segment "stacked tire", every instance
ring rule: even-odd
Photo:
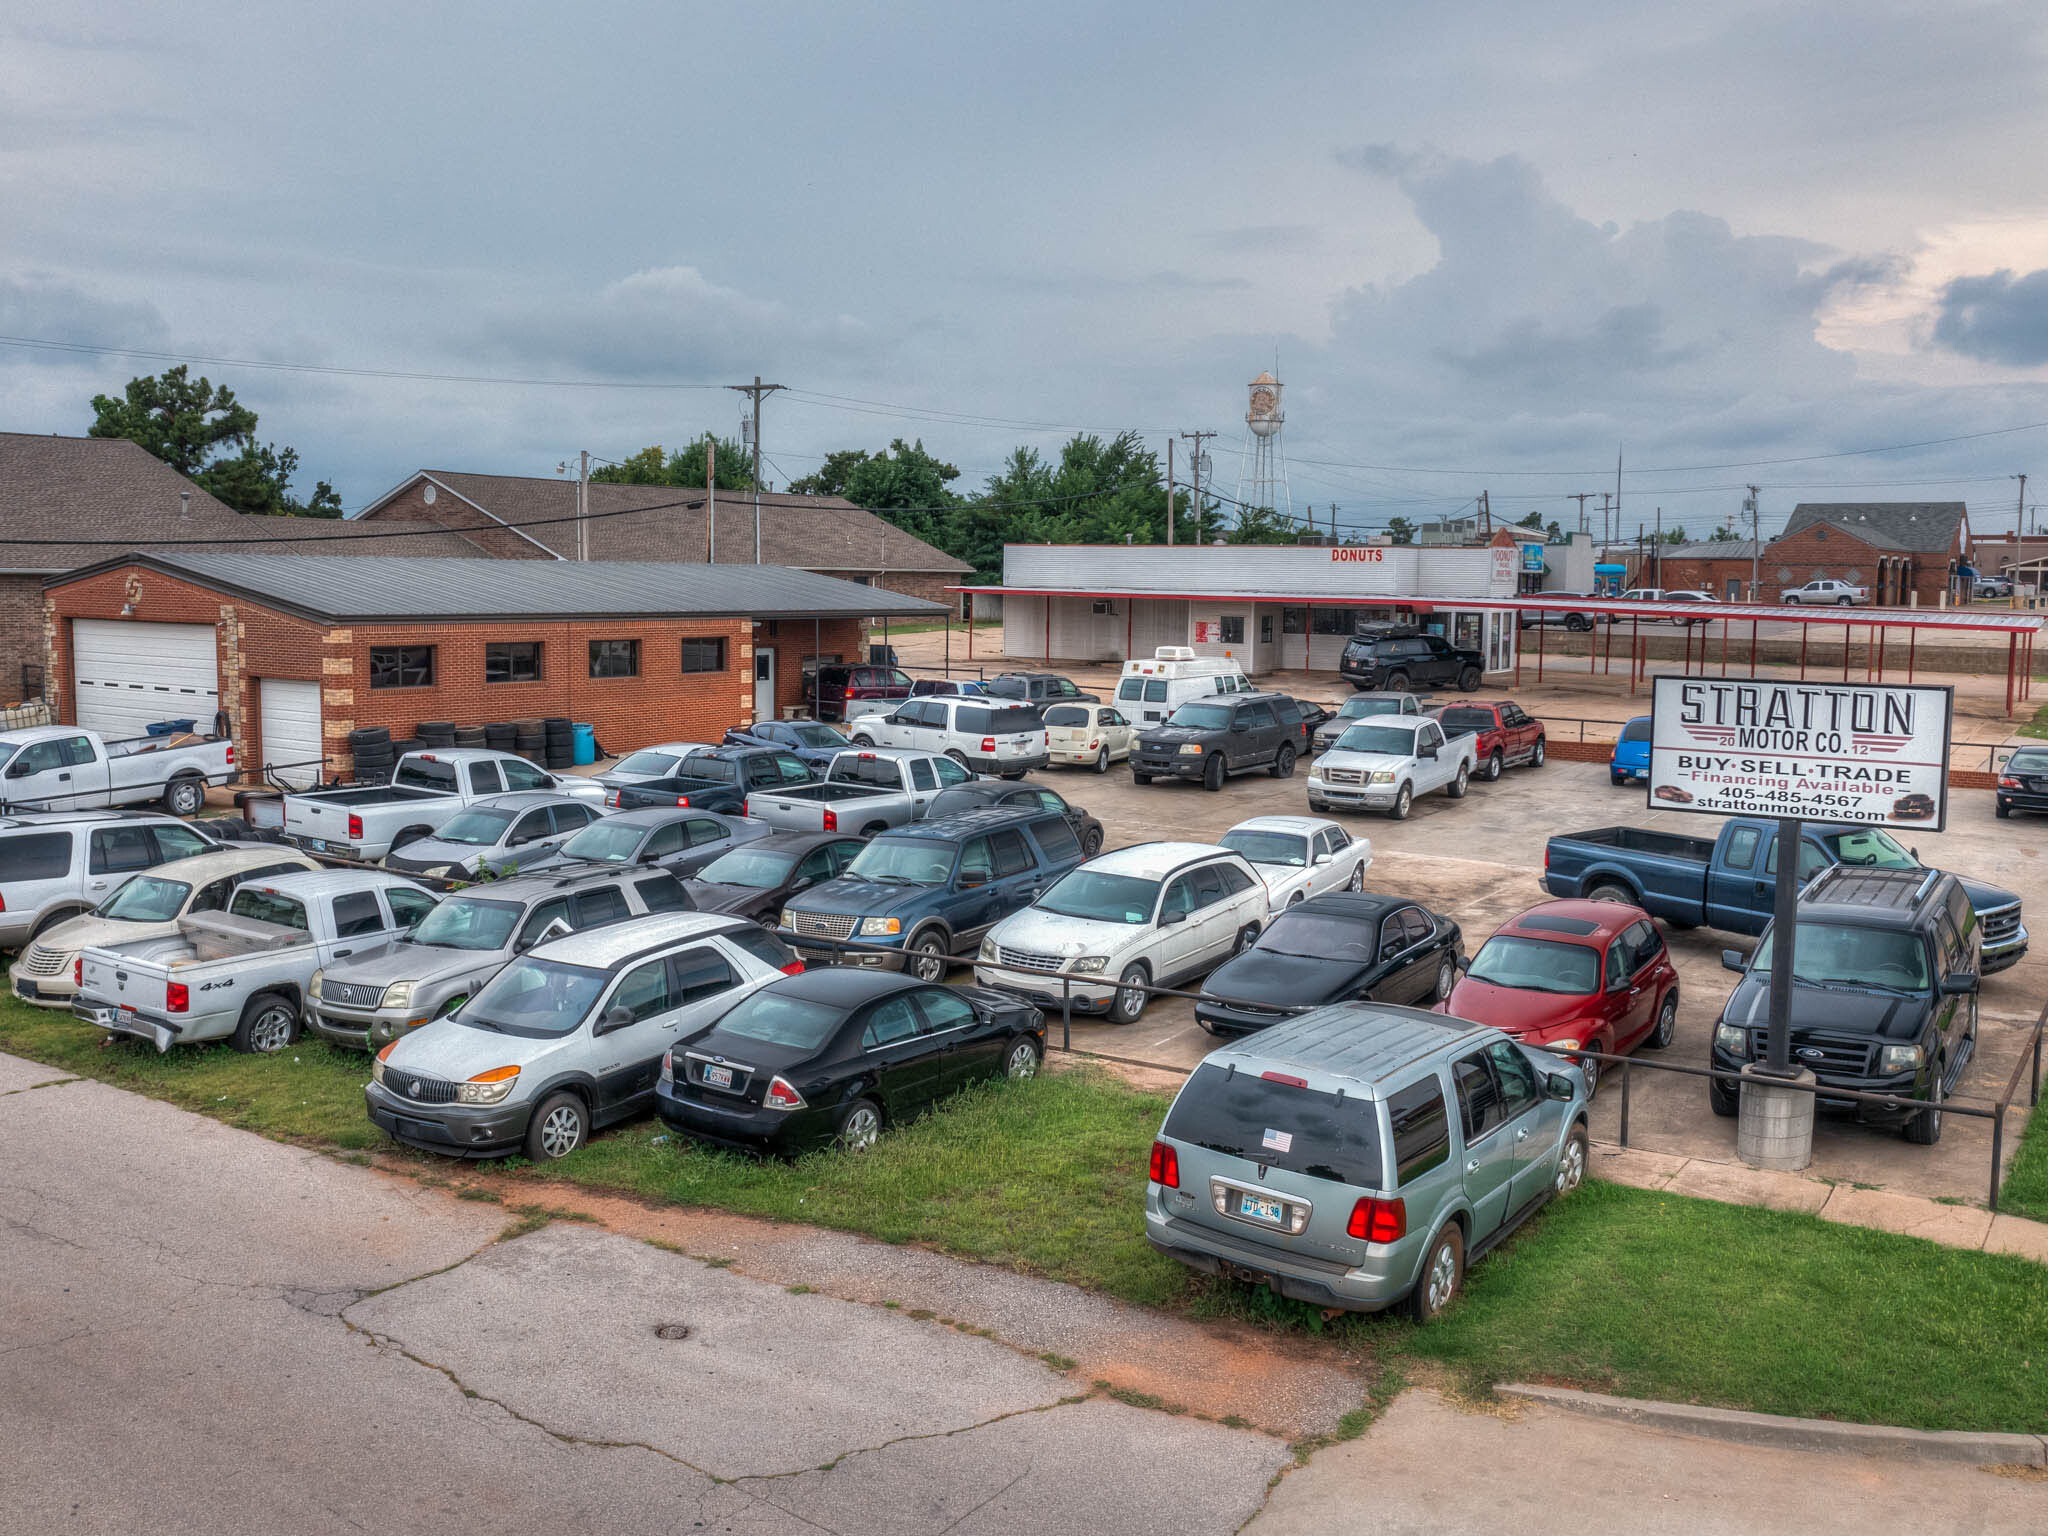
[[[552,770],[565,770],[574,766],[574,722],[566,717],[548,717],[543,721],[544,733],[544,766]]]
[[[453,745],[460,748],[485,748],[489,746],[486,727],[480,726],[459,726],[455,729]]]
[[[542,764],[546,747],[546,724],[540,717],[529,717],[514,721],[515,733],[513,751],[538,766]]]
[[[416,734],[423,749],[451,748],[457,745],[457,727],[451,722],[421,722],[416,728]]]
[[[348,740],[354,766],[354,776],[360,783],[387,783],[392,774],[396,757],[388,728],[368,727],[351,730]]]
[[[488,723],[484,728],[487,747],[491,750],[503,752],[514,751],[517,729],[513,721]]]

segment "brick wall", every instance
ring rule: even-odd
[[[817,656],[852,661],[864,659],[866,642],[862,624],[853,620],[830,621],[819,624],[802,620],[784,620],[772,625],[767,621],[757,621],[753,626],[753,644],[776,650],[776,713],[780,717],[786,710],[805,703],[803,663]]]
[[[1949,558],[1944,555],[1878,549],[1838,526],[1813,525],[1768,544],[1762,555],[1763,601],[1775,603],[1786,590],[1820,578],[1834,578],[1870,588],[1874,602],[1937,607],[1948,588]]]
[[[0,705],[15,702],[22,698],[22,670],[25,665],[45,665],[43,579],[38,576],[0,576]]]
[[[1740,583],[1738,600],[1747,600],[1751,571],[1751,561],[1703,557],[1683,558],[1666,556],[1653,567],[1646,567],[1641,574],[1644,585],[1656,583],[1667,589],[1705,590],[1722,601],[1729,601],[1727,582],[1733,580]]]

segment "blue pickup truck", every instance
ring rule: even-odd
[[[1776,823],[1772,818],[1729,818],[1715,838],[1699,838],[1630,826],[1617,826],[1550,838],[1546,849],[1543,885],[1554,896],[1627,901],[1679,927],[1706,926],[1749,935],[1761,934],[1773,915],[1777,864]],[[1802,884],[1816,872],[1836,864],[1891,869],[1922,869],[1915,854],[1878,827],[1810,822],[1804,827],[1798,872]],[[1988,974],[2016,964],[2029,945],[2019,895],[1959,876],[1982,927],[1983,969]]]

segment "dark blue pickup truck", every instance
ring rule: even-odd
[[[1730,818],[1714,839],[1701,838],[1619,825],[1549,839],[1542,884],[1553,896],[1627,901],[1677,926],[1705,926],[1750,935],[1761,934],[1773,915],[1777,864],[1776,823],[1772,818]],[[1835,864],[1890,869],[1922,869],[1915,854],[1878,827],[1809,822],[1804,828],[1798,873],[1802,884],[1814,874]],[[1958,877],[1981,924],[1983,967],[1987,974],[2015,965],[2028,949],[2019,896],[2003,889]]]

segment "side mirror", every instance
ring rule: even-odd
[[[1545,1077],[1545,1087],[1548,1098],[1561,1102],[1569,1102],[1575,1095],[1575,1088],[1570,1079],[1561,1074],[1547,1073]]]
[[[1189,916],[1185,910],[1173,909],[1162,913],[1160,920],[1160,926],[1171,926],[1185,922]]]
[[[1731,948],[1722,950],[1721,955],[1721,964],[1724,969],[1739,974],[1746,969],[1745,958],[1740,951]]]
[[[658,862],[659,856],[655,851],[644,851],[636,857],[636,863],[650,865]]]
[[[1417,754],[1419,758],[1434,759],[1438,757],[1438,748],[1434,745],[1426,745],[1419,748]]]
[[[5,775],[9,778],[23,778],[28,776],[30,770],[27,761],[18,758],[7,767]]]
[[[596,1032],[602,1034],[630,1025],[636,1021],[631,1010],[621,1006],[616,1006],[606,1011]]]
[[[1467,955],[1459,955],[1455,962],[1458,969],[1462,972],[1469,972],[1474,958]]]
[[[1333,855],[1325,851],[1317,853],[1313,859],[1314,866],[1321,866],[1326,865],[1332,862]]]
[[[1950,973],[1944,976],[1941,983],[1941,992],[1945,995],[1966,995],[1978,990],[1979,978],[1975,971],[1960,971]]]
[[[988,883],[988,875],[981,871],[961,870],[958,883],[961,889],[978,888]]]

